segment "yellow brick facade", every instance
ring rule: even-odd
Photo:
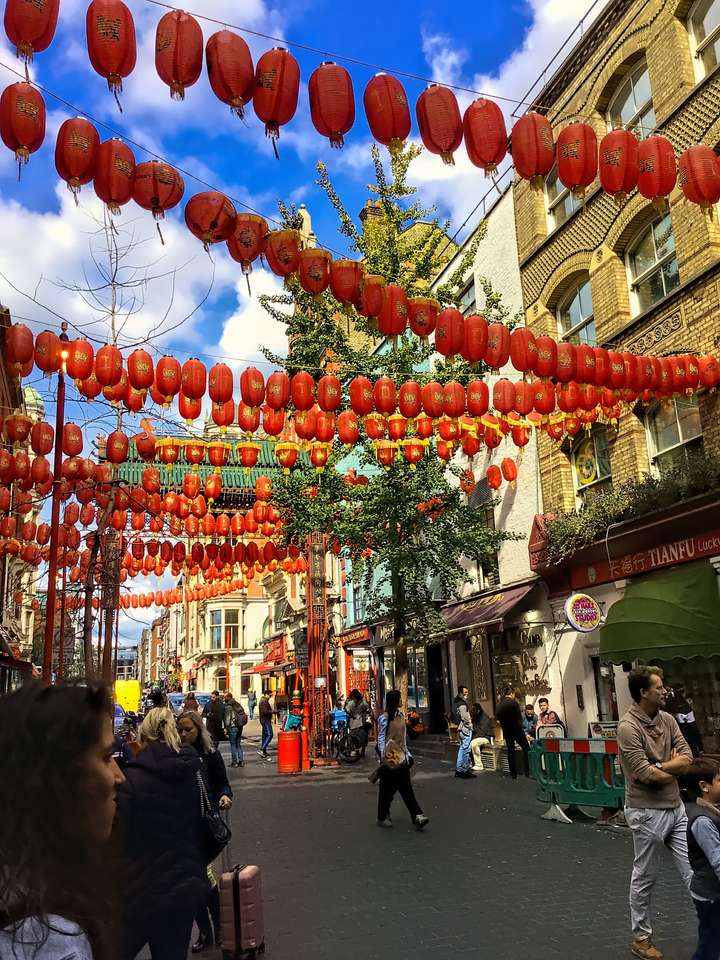
[[[526,321],[535,333],[558,336],[557,305],[581,276],[589,276],[598,346],[664,356],[674,352],[718,353],[720,349],[720,229],[717,209],[712,219],[675,189],[669,203],[681,286],[646,312],[634,313],[626,263],[627,250],[643,228],[658,218],[658,212],[636,191],[621,205],[594,184],[587,191],[584,204],[556,229],[549,227],[546,193],[521,180],[513,186],[516,223]],[[694,69],[692,41],[686,22],[692,4],[686,0],[650,0],[646,3],[614,0],[537,99],[537,108],[548,114],[556,136],[569,122],[591,122],[599,139],[609,130],[606,117],[610,100],[629,71],[644,58],[647,63],[658,132],[669,138],[678,154],[697,142],[720,147],[720,68],[698,81]],[[641,476],[650,466],[642,409],[624,412],[617,429],[607,428],[613,483]],[[574,508],[575,496],[568,450],[543,437],[539,448],[545,512]],[[720,402],[716,393],[700,397],[705,449],[720,454]]]

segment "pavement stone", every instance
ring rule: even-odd
[[[544,807],[534,799],[534,783],[522,779],[515,783],[490,771],[471,781],[456,780],[450,764],[429,760],[418,761],[413,772],[416,794],[431,822],[426,832],[416,833],[398,796],[393,807],[394,829],[380,831],[375,824],[377,789],[365,779],[374,762],[280,778],[275,764],[264,763],[256,754],[259,731],[254,723],[245,728],[246,767],[229,771],[234,792],[232,861],[259,864],[263,872],[267,950],[269,960],[424,960],[470,956],[501,960],[536,956],[546,960],[611,960],[630,956],[627,895],[633,847],[628,829],[600,827],[593,823],[565,825],[541,820]],[[655,894],[655,939],[668,960],[689,960],[695,946],[695,913],[669,856]],[[221,748],[229,761],[228,745]]]

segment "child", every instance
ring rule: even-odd
[[[687,832],[689,859],[693,872],[690,889],[699,919],[698,946],[692,960],[720,960],[720,762],[707,758],[698,758],[693,761],[685,778],[688,791],[695,801],[687,804],[688,824]]]

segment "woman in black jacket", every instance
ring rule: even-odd
[[[198,714],[191,711],[182,714],[177,721],[178,732],[183,746],[192,748],[199,757],[210,803],[215,811],[229,809],[232,804],[232,792],[228,779],[225,762]],[[202,904],[196,912],[195,919],[199,933],[198,939],[192,947],[192,953],[199,953],[219,942],[220,908],[218,887],[210,865],[208,865],[208,876],[211,886],[206,903]]]
[[[207,858],[203,852],[200,796],[198,780],[201,765],[196,751],[181,744],[172,712],[166,708],[155,708],[148,713],[139,731],[141,751],[123,770],[127,781],[118,789],[118,805],[114,834],[128,868],[122,894],[123,926],[120,960],[132,960],[148,943],[153,960],[186,960],[195,911],[208,899]]]

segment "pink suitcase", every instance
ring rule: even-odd
[[[261,876],[259,866],[243,866],[237,865],[222,874],[219,883],[222,951],[224,960],[253,960],[256,956],[265,952],[265,944]]]

